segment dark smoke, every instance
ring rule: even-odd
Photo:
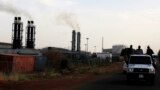
[[[58,14],[57,18],[56,18],[59,23],[60,24],[64,24],[68,26],[74,30],[78,30],[79,31],[80,30],[79,23],[78,23],[76,15],[72,13],[66,12],[62,12]]]
[[[23,15],[28,18],[31,19],[32,19],[30,14],[25,11],[15,7],[11,4],[9,3],[5,3],[5,4],[1,2],[0,3],[0,11],[6,12],[17,16],[18,15]]]

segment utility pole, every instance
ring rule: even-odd
[[[103,42],[103,35],[102,37],[102,53],[104,48],[103,47],[104,47],[103,44],[104,40]]]
[[[86,38],[87,42],[87,53],[88,51],[88,42],[89,38]]]
[[[85,44],[85,52],[87,52],[87,44]]]
[[[94,51],[96,54],[96,46],[94,46]]]
[[[70,41],[71,45],[70,51],[71,50],[72,52],[72,41]]]

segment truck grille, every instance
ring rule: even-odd
[[[134,69],[134,72],[138,72],[147,73],[149,72],[149,69],[143,69],[138,68]]]

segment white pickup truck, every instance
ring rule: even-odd
[[[136,79],[140,80],[144,80],[148,81],[152,84],[154,84],[155,76],[155,68],[154,68],[151,56],[147,55],[131,55],[129,60],[128,63],[126,74],[127,76],[127,81],[129,82],[133,79],[138,80]]]

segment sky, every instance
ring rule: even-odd
[[[160,47],[160,6],[160,0],[0,0],[0,31],[1,29],[0,38],[0,42],[7,42],[11,43],[12,39],[11,40],[12,32],[12,25],[15,16],[21,16],[24,24],[24,30],[23,34],[25,36],[26,28],[26,24],[27,20],[34,20],[36,27],[36,48],[41,48],[49,46],[66,48],[69,49],[71,48],[71,41],[72,29],[76,29],[81,32],[82,36],[82,41],[81,46],[82,50],[85,50],[85,45],[87,41],[86,38],[89,38],[89,51],[94,51],[94,46],[96,46],[96,51],[100,53],[102,46],[102,36],[104,39],[104,48],[110,48],[114,45],[121,44],[128,46],[132,44],[135,49],[141,44],[142,49],[146,49],[149,44],[156,54]],[[25,37],[23,38],[23,45],[25,45]],[[71,24],[77,25],[73,28]],[[15,13],[10,11],[15,9]],[[69,18],[67,19],[63,20],[65,16],[65,18]],[[8,11],[4,11],[6,10],[5,5]]]

